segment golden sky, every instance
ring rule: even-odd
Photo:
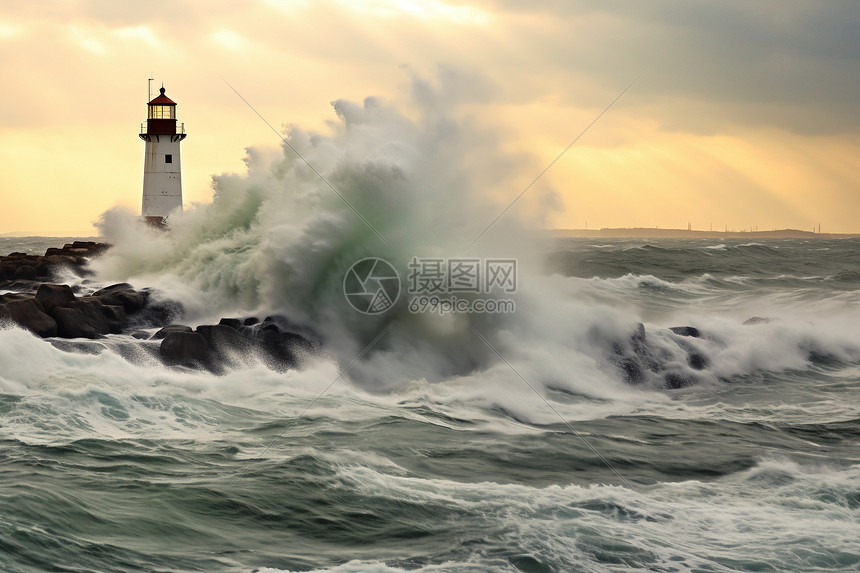
[[[189,135],[181,145],[185,206],[212,201],[211,175],[244,171],[245,148],[279,147],[277,136],[225,85],[225,79],[277,128],[288,125],[325,132],[337,120],[329,102],[377,96],[396,101],[411,75],[456,74],[471,116],[499,133],[499,149],[524,156],[522,170],[507,189],[492,190],[494,196],[513,198],[634,79],[637,83],[556,163],[523,202],[555,193],[557,206],[547,223],[558,228],[647,227],[713,229],[793,228],[860,233],[860,4],[854,1],[728,1],[442,0],[352,0],[154,1],[74,0],[35,3],[1,0],[0,55],[3,73],[0,101],[0,232],[89,235],[101,212],[118,205],[140,210],[144,143],[136,136],[146,113],[147,77],[163,82]]]

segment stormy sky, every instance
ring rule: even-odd
[[[139,209],[144,145],[136,136],[144,117],[148,76],[164,82],[190,135],[183,145],[183,180],[186,203],[211,201],[210,175],[244,170],[245,147],[278,147],[279,140],[224,83],[226,79],[274,125],[324,131],[336,120],[330,101],[380,96],[408,109],[418,76],[430,85],[446,82],[452,110],[485,124],[497,133],[499,149],[525,157],[509,189],[492,190],[496,197],[514,196],[632,81],[636,83],[543,178],[533,200],[555,193],[555,208],[546,225],[567,228],[641,226],[748,229],[797,228],[860,233],[860,175],[856,168],[860,135],[860,3],[845,1],[676,1],[476,0],[461,2],[297,0],[129,2],[74,0],[50,3],[0,2],[0,60],[3,72],[0,94],[0,232],[88,233],[101,212],[116,205]]]

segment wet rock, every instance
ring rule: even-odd
[[[35,299],[30,298],[23,300],[12,300],[0,306],[0,320],[4,319],[11,321],[41,337],[48,337],[57,336],[58,330],[58,326],[56,320],[45,312]]]
[[[697,338],[702,338],[702,335],[699,329],[691,326],[680,326],[678,327],[672,327],[668,330],[670,330],[677,335],[682,336]]]
[[[165,338],[169,334],[175,332],[193,332],[193,330],[190,326],[178,324],[171,324],[166,326],[165,326],[155,333],[151,338],[153,340],[157,340]]]
[[[688,363],[690,367],[696,370],[703,370],[708,367],[709,361],[706,356],[699,352],[695,351],[688,352]]]
[[[750,325],[765,324],[770,323],[772,319],[761,317],[754,316],[748,319],[741,324],[746,325]]]
[[[22,264],[17,267],[14,272],[12,278],[16,280],[34,280],[39,278],[36,273],[36,269],[35,265],[26,264]]]
[[[148,292],[148,301],[144,307],[130,317],[130,323],[134,328],[141,329],[160,327],[168,325],[182,318],[184,314],[184,309],[180,302],[169,300],[158,300],[153,297],[149,291],[143,288],[143,292]]]
[[[94,292],[91,296],[98,299],[105,305],[122,306],[125,310],[127,314],[133,314],[143,309],[149,300],[150,293],[146,291],[136,291],[129,283],[119,283]]]
[[[630,384],[652,383],[668,388],[680,388],[688,386],[696,382],[696,377],[687,369],[687,365],[693,370],[704,370],[710,364],[706,355],[693,345],[693,341],[681,339],[674,339],[682,353],[675,352],[672,348],[666,348],[655,342],[650,341],[643,324],[638,323],[628,339],[616,339],[610,343],[611,351],[607,358],[617,369],[624,381]],[[676,335],[693,338],[701,338],[701,333],[697,328],[684,326],[671,328]],[[685,355],[687,364],[679,361]]]
[[[122,349],[120,354],[132,361],[156,358],[167,364],[201,368],[220,373],[226,365],[240,366],[248,355],[261,356],[272,368],[290,368],[298,365],[305,355],[320,348],[319,339],[311,329],[291,322],[288,318],[280,315],[269,316],[261,323],[256,317],[240,318],[225,317],[216,325],[200,325],[195,332],[190,326],[175,324],[185,311],[177,301],[160,300],[148,289],[136,290],[128,283],[114,284],[86,296],[77,296],[75,289],[68,285],[50,284],[42,280],[63,265],[83,276],[87,260],[108,246],[89,242],[76,242],[59,249],[48,249],[44,257],[19,253],[0,258],[0,289],[9,290],[11,284],[17,292],[0,295],[0,319],[17,323],[42,337],[54,338],[51,343],[64,350],[79,352],[102,352],[105,348]],[[123,339],[93,340],[124,332],[139,340]],[[161,343],[142,342],[150,336],[144,329],[161,328],[151,338]],[[78,293],[86,287],[77,286]]]
[[[221,318],[218,325],[223,325],[235,329],[239,329],[243,324],[241,320],[237,318]]]
[[[31,294],[14,292],[0,295],[0,304],[4,304],[11,301],[16,300],[25,300],[33,298]]]
[[[128,325],[128,316],[124,307],[120,306],[106,304],[104,305],[105,313],[114,325],[114,328],[117,328],[121,331]]]
[[[306,353],[311,353],[317,350],[319,346],[318,338],[312,335],[309,330],[293,323],[282,316],[270,316],[249,331],[252,343],[259,348],[267,359],[269,366],[278,369],[292,368],[298,366]]]
[[[109,309],[98,300],[90,297],[86,297],[66,304],[65,306],[54,308],[52,314],[58,324],[58,336],[65,338],[100,338],[106,334],[117,333],[121,332],[123,326],[116,318],[115,312]]]
[[[619,358],[617,364],[625,381],[630,384],[640,384],[647,381],[647,373],[641,362],[634,357],[627,356]]]
[[[167,334],[160,345],[159,354],[164,363],[170,365],[179,365],[191,367],[205,367],[210,364],[209,346],[203,336],[197,332],[188,332],[174,331]]]
[[[202,335],[212,349],[220,351],[238,351],[244,349],[247,345],[247,339],[235,328],[220,323],[217,325],[202,325],[197,327],[196,331]]]
[[[211,363],[210,370],[217,371],[219,367],[226,366],[239,367],[244,362],[243,358],[247,353],[251,345],[249,338],[237,329],[221,324],[216,325],[202,325],[197,327],[196,331],[201,334],[209,346]]]
[[[30,255],[22,253],[12,253],[6,256],[0,256],[0,281],[6,289],[9,281],[42,281],[47,280],[62,267],[68,268],[80,276],[85,276],[88,272],[86,266],[88,259],[99,254],[110,246],[105,244],[86,241],[78,241],[65,245],[62,249],[52,248],[47,250],[45,256]]]
[[[83,277],[87,260],[106,249],[108,245],[86,241],[77,241],[58,249],[48,249],[44,257],[16,252],[0,258],[0,279],[11,277],[15,279],[0,282],[0,288],[18,291],[0,296],[3,317],[17,323],[43,337],[83,338],[92,339],[123,331],[130,326],[140,329],[167,325],[183,314],[181,305],[172,301],[153,301],[150,290],[135,290],[130,284],[122,283],[109,286],[84,297],[77,297],[74,289],[69,286],[39,282],[61,266],[66,266]],[[10,306],[12,302],[21,303]]]
[[[676,372],[665,373],[663,377],[666,387],[673,389],[679,389],[693,385],[695,381],[692,377]]]
[[[2,288],[19,293],[30,293],[34,294],[42,283],[42,282],[31,280],[15,280],[3,284]]]
[[[64,306],[76,300],[76,296],[70,286],[66,285],[45,284],[41,284],[38,289],[34,297],[42,306],[46,313],[50,314],[55,307]]]
[[[218,325],[200,325],[193,331],[186,325],[170,325],[162,329],[152,337],[166,339],[176,333],[183,334],[193,333],[202,337],[207,349],[204,356],[201,348],[195,356],[180,359],[167,352],[178,342],[171,342],[166,348],[165,361],[169,364],[181,364],[192,367],[205,368],[215,373],[222,373],[225,367],[240,367],[245,364],[248,356],[258,356],[270,367],[279,370],[292,368],[299,365],[307,353],[316,351],[320,344],[310,331],[292,323],[283,316],[267,317],[263,323],[256,323],[256,318],[249,326],[245,325],[247,319],[227,318],[221,319]]]

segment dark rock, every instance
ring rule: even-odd
[[[89,250],[85,248],[79,248],[66,244],[63,249],[65,253],[73,257],[85,257],[89,255]]]
[[[762,317],[756,317],[752,317],[748,319],[741,324],[745,325],[749,325],[766,324],[771,322],[771,319]]]
[[[595,328],[592,334],[597,344],[609,344],[610,351],[607,357],[609,362],[617,368],[625,382],[632,384],[641,384],[650,382],[663,385],[669,388],[681,388],[694,383],[697,379],[683,371],[672,370],[675,368],[683,368],[678,362],[678,355],[671,350],[649,340],[643,324],[638,323],[628,339],[611,338],[607,341],[601,337],[599,328]],[[705,355],[692,346],[690,341],[676,339],[675,343],[686,353],[690,367],[697,370],[704,370],[710,363]],[[701,337],[700,331],[692,327],[674,327],[672,331],[680,336]]]
[[[309,338],[298,332],[287,330],[282,325],[292,325],[283,317],[274,318],[282,324],[273,322],[273,317],[267,317],[265,321],[251,331],[251,340],[260,348],[267,359],[270,367],[277,369],[291,368],[300,364],[303,354],[315,351],[319,344],[315,339]]]
[[[3,288],[21,293],[35,293],[42,282],[31,280],[14,280],[16,281],[8,282],[2,286]]]
[[[655,350],[651,348],[646,337],[646,332],[643,323],[637,323],[637,328],[631,336],[629,345],[634,354],[649,370],[656,371],[660,369],[661,362],[655,354]]]
[[[677,372],[671,372],[665,374],[663,378],[667,387],[671,389],[677,389],[690,386],[694,384],[694,379]]]
[[[32,299],[33,296],[26,293],[15,292],[11,293],[0,295],[0,304],[4,304],[11,301],[16,300],[23,300]]]
[[[58,336],[65,338],[99,338],[107,334],[120,332],[122,326],[114,318],[114,313],[105,307],[99,300],[86,297],[53,309],[52,315],[58,324]]]
[[[169,334],[175,332],[193,332],[193,330],[190,326],[177,324],[170,324],[162,328],[153,335],[151,339],[156,340],[165,338]]]
[[[128,322],[128,316],[124,307],[122,306],[104,304],[105,312],[113,323],[120,325],[120,330],[124,329]]]
[[[47,249],[45,256],[28,255],[23,253],[13,253],[4,257],[0,256],[0,281],[20,280],[24,281],[47,280],[61,267],[67,267],[80,276],[84,276],[89,273],[86,267],[87,259],[100,253],[107,249],[109,245],[97,243],[76,241],[75,243],[65,245],[62,249],[52,248]]]
[[[66,285],[41,284],[38,289],[34,297],[42,306],[46,313],[50,314],[56,306],[65,306],[69,303],[75,301],[76,297],[70,286]]]
[[[211,348],[219,350],[239,350],[247,346],[247,340],[236,328],[222,324],[217,325],[202,325],[197,327],[196,331],[202,335]]]
[[[703,370],[709,365],[709,361],[701,352],[693,351],[688,353],[688,364],[693,368],[697,370]]]
[[[7,319],[43,338],[48,337],[56,336],[58,332],[58,326],[56,320],[44,312],[41,306],[33,299],[27,299],[25,300],[14,300],[6,303],[0,306],[0,319]]]
[[[100,300],[106,305],[122,306],[128,314],[133,314],[143,309],[147,302],[150,295],[148,291],[136,291],[129,283],[119,283],[94,292],[91,296]]]
[[[40,258],[35,265],[35,274],[37,278],[42,279],[46,279],[50,277],[52,273],[52,267],[43,259],[45,258]]]
[[[634,345],[644,345],[646,342],[646,333],[645,328],[643,323],[637,323],[636,329],[631,336],[631,341]]]
[[[308,341],[311,347],[318,347],[320,338],[316,332],[306,326],[295,323],[283,315],[274,315],[268,316],[255,328],[260,329],[271,329],[273,326],[282,333],[291,333],[299,336],[299,337]]]
[[[192,367],[206,366],[210,361],[210,349],[204,337],[199,332],[179,332],[175,331],[167,334],[160,346],[159,352],[162,359],[167,365],[180,365]]]
[[[697,328],[689,326],[681,326],[679,327],[672,327],[668,330],[670,330],[677,335],[698,338],[702,338],[701,332]]]
[[[71,262],[68,257],[56,255],[52,255],[48,256],[45,256],[43,260],[48,266],[54,269],[65,267],[69,267],[73,266],[72,260]]]
[[[641,362],[634,357],[629,356],[620,358],[617,363],[622,372],[623,377],[626,382],[632,384],[640,384],[647,381],[647,373]]]
[[[66,267],[83,278],[87,259],[106,249],[107,245],[84,241],[77,241],[58,249],[48,249],[43,257],[16,252],[0,259],[0,289],[19,291],[0,295],[0,319],[14,322],[44,337],[61,337],[67,340],[51,340],[52,344],[64,350],[79,352],[100,352],[109,347],[132,362],[157,358],[166,363],[206,368],[217,373],[226,365],[243,363],[246,354],[261,355],[273,368],[293,367],[303,359],[306,352],[314,351],[321,345],[312,329],[291,322],[286,316],[271,315],[262,323],[255,317],[221,319],[218,325],[201,325],[194,331],[188,326],[175,324],[185,311],[177,301],[160,300],[148,289],[137,291],[128,283],[115,284],[99,290],[88,296],[79,296],[75,293],[87,287],[51,284],[45,282],[58,268]],[[143,343],[125,338],[94,341],[109,334],[126,332],[131,337],[143,340],[150,336],[143,329],[162,327],[152,338],[161,344]]]
[[[176,321],[181,319],[184,314],[184,308],[179,302],[170,300],[156,300],[145,288],[142,292],[148,292],[148,301],[145,306],[131,317],[130,322],[133,327],[142,329],[166,326]]]
[[[210,349],[210,370],[219,371],[221,366],[228,365],[234,367],[240,367],[244,361],[243,357],[246,356],[251,345],[249,339],[240,331],[227,325],[220,324],[218,325],[202,325],[197,327],[196,332],[200,333],[206,341]]]
[[[242,321],[237,318],[221,318],[219,322],[220,326],[221,325],[227,326],[234,329],[239,329],[242,325]]]
[[[23,264],[16,268],[12,277],[15,280],[35,280],[38,278],[36,273],[36,269],[34,265],[28,264]]]

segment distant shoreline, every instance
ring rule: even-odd
[[[549,229],[550,236],[562,238],[586,238],[590,237],[601,238],[697,238],[720,239],[748,238],[757,239],[778,239],[795,238],[818,239],[860,238],[860,234],[832,233],[818,233],[793,229],[788,229],[765,231],[702,231],[682,229],[638,228],[604,228],[592,230],[586,229]]]

